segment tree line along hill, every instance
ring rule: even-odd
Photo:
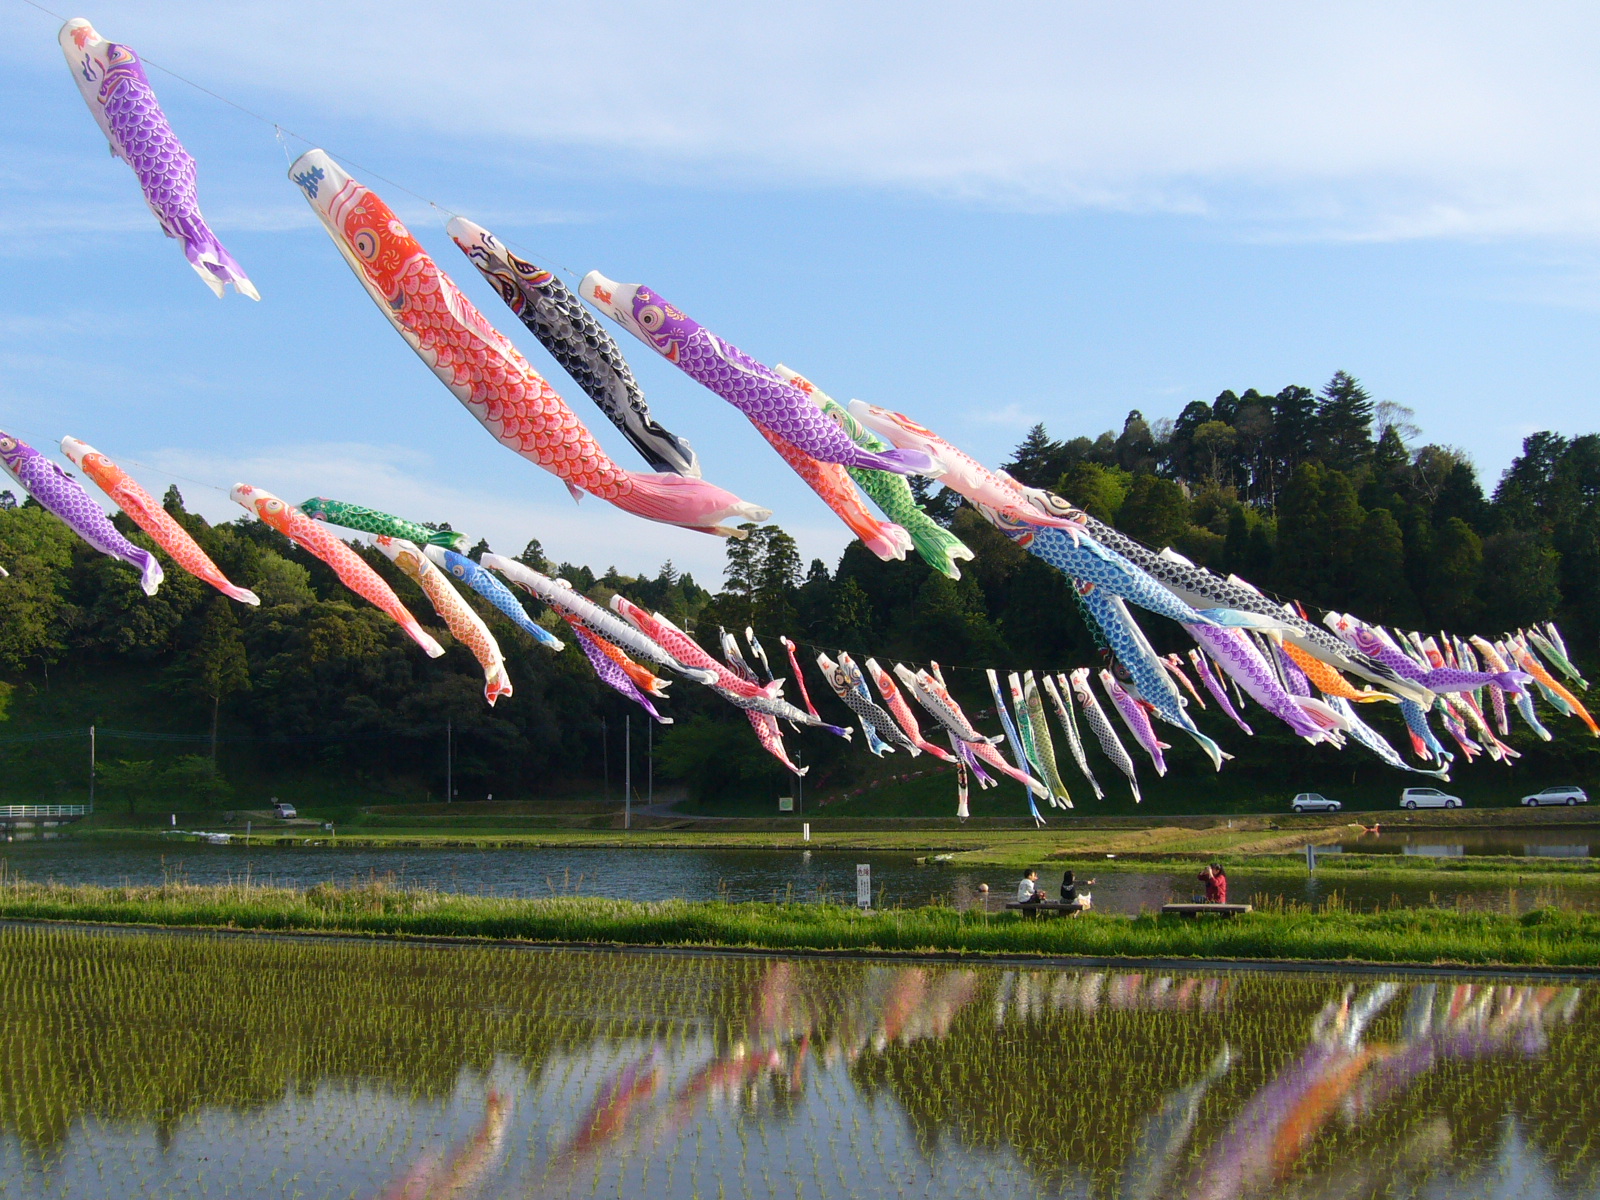
[[[594,796],[603,777],[620,784],[623,714],[633,714],[636,780],[643,778],[644,714],[598,682],[576,646],[552,655],[468,592],[504,649],[516,694],[488,708],[477,663],[441,629],[421,591],[377,551],[354,544],[449,651],[429,661],[385,615],[345,590],[327,566],[253,518],[213,526],[187,510],[174,486],[163,503],[231,578],[261,595],[260,609],[236,605],[174,567],[156,597],[144,597],[134,571],[91,550],[37,504],[0,494],[0,629],[0,755],[7,765],[4,803],[79,802],[87,787],[87,746],[42,735],[98,725],[101,804],[258,806],[269,794],[334,805],[444,799],[447,763],[459,800]],[[1534,434],[1489,494],[1462,452],[1423,440],[1405,408],[1374,404],[1357,380],[1341,371],[1322,389],[1228,392],[1153,423],[1134,410],[1119,431],[1059,440],[1035,425],[1004,466],[1023,483],[1051,489],[1133,537],[1302,603],[1314,617],[1330,607],[1400,627],[1491,634],[1555,618],[1581,668],[1600,658],[1600,435]],[[830,721],[851,723],[814,668],[817,648],[916,664],[937,660],[969,712],[993,709],[981,668],[1062,670],[1101,663],[1062,576],[1003,537],[949,491],[915,482],[927,509],[976,552],[953,582],[914,558],[885,564],[853,542],[835,565],[803,562],[793,538],[773,524],[727,543],[725,582],[713,593],[666,562],[653,577],[548,561],[536,539],[518,557],[604,603],[617,591],[688,628],[715,653],[717,628],[755,628],[786,675],[779,634],[799,642],[810,694]],[[1341,791],[1391,805],[1399,787],[1431,781],[1387,769],[1360,749],[1309,748],[1255,709],[1253,739],[1207,713],[1199,723],[1237,758],[1216,776],[1192,745],[1176,745],[1166,781],[1141,768],[1148,809],[1279,807],[1296,790]],[[665,706],[675,724],[653,731],[655,778],[683,785],[708,810],[771,812],[790,779],[758,746],[742,714],[697,685],[679,680]],[[950,813],[954,780],[937,764],[896,755],[881,761],[818,730],[786,737],[812,769],[805,783],[807,809],[833,799],[839,812]],[[1548,746],[1517,730],[1518,764],[1457,764],[1461,794],[1501,799],[1549,782],[1581,782],[1592,773],[1597,748],[1575,722],[1546,714],[1557,740]],[[1013,815],[1026,810],[1015,785],[972,796],[974,814]],[[1107,766],[1103,803],[1074,788],[1081,813],[1133,811]],[[1162,653],[1190,645],[1178,627],[1142,612],[1138,618]],[[1400,721],[1380,714],[1374,724],[1409,755]],[[564,623],[522,596],[538,620],[561,635]],[[140,545],[155,547],[120,513],[117,526]]]

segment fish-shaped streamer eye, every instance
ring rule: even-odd
[[[74,18],[61,27],[58,40],[83,98],[108,141],[112,154],[128,163],[138,180],[145,199],[167,236],[181,241],[192,268],[219,298],[229,282],[242,294],[259,301],[259,294],[241,267],[215,236],[201,214],[197,198],[196,165],[172,129],[152,89],[140,59],[130,47],[105,40],[84,18]]]
[[[318,496],[304,501],[299,507],[307,516],[349,529],[409,541],[421,546],[436,546],[459,552],[466,551],[468,539],[465,534],[457,531],[436,528],[363,506]]]
[[[528,329],[654,469],[699,479],[702,471],[690,443],[664,429],[652,416],[641,388],[616,342],[558,276],[515,255],[488,230],[457,216],[446,227],[450,237]]]
[[[182,568],[234,600],[254,606],[261,602],[254,592],[232,584],[189,533],[140,485],[100,452],[75,438],[65,437],[61,444],[62,452],[92,480]]]
[[[821,413],[805,394],[771,369],[698,324],[658,294],[643,285],[618,283],[593,270],[579,283],[580,294],[690,376],[743,412],[747,418],[808,456],[823,462],[898,473],[941,474],[940,463],[918,450],[874,452],[859,447],[837,424]]]
[[[417,621],[386,582],[349,546],[333,535],[326,525],[315,521],[270,492],[240,482],[230,491],[231,498],[243,508],[330,566],[345,586],[382,610],[404,629],[431,658],[444,655],[444,649]]]
[[[954,580],[962,575],[956,561],[973,559],[973,552],[959,538],[933,520],[918,504],[905,477],[895,474],[852,467],[847,469],[851,477],[894,524],[904,529],[919,554],[930,566]],[[775,368],[778,374],[802,390],[862,448],[874,451],[888,450],[890,446],[860,423],[845,407],[821,391],[809,380],[779,363]]]
[[[62,521],[78,536],[97,551],[130,564],[140,571],[142,588],[147,595],[155,595],[164,577],[163,568],[153,554],[131,542],[118,531],[99,504],[92,499],[80,483],[28,444],[9,434],[0,431],[0,465],[35,501]]]
[[[748,503],[703,480],[673,474],[661,475],[627,471],[610,459],[576,415],[518,351],[461,293],[381,198],[348,175],[321,150],[312,150],[298,158],[289,171],[369,297],[436,376],[500,443],[561,479],[576,498],[586,491],[636,516],[731,537],[737,532],[723,520],[763,521],[771,511]]]
[[[507,587],[498,580],[492,573],[464,555],[436,544],[427,544],[421,548],[434,564],[454,579],[466,584],[490,602],[494,607],[537,641],[551,649],[558,652],[564,648],[564,643],[533,620]]]
[[[499,698],[512,695],[512,685],[507,675],[502,650],[483,621],[452,585],[445,574],[412,542],[380,535],[375,542],[377,549],[392,561],[420,587],[455,639],[467,647],[474,655],[485,675],[485,698],[492,707]]]

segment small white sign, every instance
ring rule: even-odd
[[[778,799],[778,810],[781,812],[794,812],[794,798],[791,796],[780,796]]]
[[[870,868],[870,864],[858,864],[856,868],[857,876],[857,904],[864,908],[870,907],[872,894]]]

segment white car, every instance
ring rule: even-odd
[[[1529,807],[1545,805],[1574,805],[1587,802],[1587,795],[1582,788],[1574,786],[1560,786],[1548,788],[1522,798],[1521,804]]]
[[[1401,793],[1400,807],[1411,810],[1423,807],[1458,808],[1462,807],[1463,802],[1460,798],[1443,793],[1437,789],[1424,787],[1405,788]]]
[[[1314,793],[1302,793],[1295,796],[1292,802],[1292,808],[1295,813],[1302,813],[1310,811],[1337,812],[1341,810],[1342,806],[1340,802],[1328,799],[1320,794]]]
[[[297,817],[297,812],[294,806],[287,802],[274,802],[273,807],[275,816],[280,819],[293,819]]]

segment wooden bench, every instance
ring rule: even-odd
[[[1213,915],[1230,918],[1253,911],[1252,904],[1170,903],[1162,906],[1161,915],[1170,916],[1196,917],[1206,915]]]
[[[1017,911],[1030,916],[1037,916],[1043,913],[1050,913],[1054,915],[1062,915],[1075,916],[1085,909],[1078,904],[1067,904],[1057,901],[1043,901],[1031,903],[1013,902],[1005,904],[1005,910]]]

